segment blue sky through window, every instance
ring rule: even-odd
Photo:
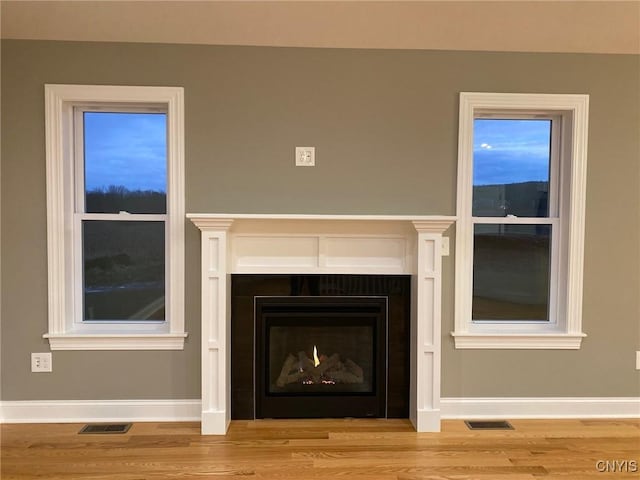
[[[166,173],[167,169],[166,114],[159,113],[84,112],[85,182],[86,191],[109,188],[111,186],[122,186],[130,190],[166,192]]]
[[[473,186],[490,185],[504,185],[534,181],[549,182],[551,120],[509,119],[474,119],[474,161]]]

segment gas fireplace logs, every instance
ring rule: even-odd
[[[343,363],[340,359],[339,354],[335,353],[328,357],[322,355],[317,362],[307,356],[304,351],[299,351],[297,358],[292,354],[288,355],[283,365],[279,376],[276,382],[277,387],[282,388],[289,384],[295,383],[308,385],[329,384],[360,384],[364,382],[363,369],[350,359],[346,359]]]

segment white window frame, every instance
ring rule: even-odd
[[[46,138],[48,280],[48,332],[43,336],[49,340],[51,350],[180,350],[184,348],[184,339],[187,335],[184,329],[184,95],[182,87],[113,86],[83,85],[49,85],[45,86],[45,116]],[[167,113],[167,214],[156,216],[166,224],[166,320],[161,322],[83,322],[82,303],[78,298],[82,291],[80,224],[82,219],[92,217],[76,210],[79,171],[77,150],[80,144],[77,138],[74,117],[83,108],[92,110],[109,105],[112,109],[160,109]],[[114,218],[120,220],[124,214],[113,214]],[[137,215],[127,215],[130,221]]]
[[[455,327],[452,335],[457,349],[579,349],[584,335],[582,331],[582,300],[588,123],[588,95],[493,93],[461,92],[460,97],[458,155],[457,211],[455,281]],[[473,182],[473,145],[474,119],[487,117],[500,118],[551,118],[556,131],[552,133],[552,156],[557,155],[558,165],[551,165],[549,215],[538,219],[522,218],[472,217]],[[550,321],[472,321],[473,270],[473,231],[476,223],[539,223],[552,224],[552,246],[550,306]]]

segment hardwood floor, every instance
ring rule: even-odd
[[[462,421],[444,421],[441,433],[415,433],[407,420],[344,419],[340,420],[279,420],[233,421],[227,436],[200,436],[198,423],[135,423],[126,435],[78,435],[81,424],[10,424],[1,426],[1,480],[47,479],[84,480],[121,479],[126,480],[251,478],[256,479],[298,479],[413,480],[476,479],[480,480],[585,479],[640,479],[640,420],[513,420],[514,431],[470,431]],[[609,461],[609,470],[615,465],[619,472],[600,472],[607,465],[597,461]]]

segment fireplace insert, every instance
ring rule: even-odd
[[[246,419],[293,416],[296,409],[298,417],[374,416],[393,418],[407,418],[409,414],[411,277],[407,275],[315,274],[233,274],[231,278],[231,414],[233,419]],[[362,299],[376,298],[374,310],[386,305],[386,327],[380,327],[371,311],[358,317],[339,310],[344,307],[370,309],[371,305],[362,305]],[[384,383],[377,375],[382,375],[386,383],[386,406],[372,405],[371,398]],[[312,316],[302,311],[302,318],[293,312],[301,307],[300,302],[313,302],[322,309]],[[319,358],[331,359],[329,365],[303,368],[313,359],[314,344]],[[268,322],[257,319],[257,304],[266,305]],[[386,334],[386,367],[376,355],[380,355],[379,342],[383,342]],[[280,411],[264,411],[265,399],[268,404],[281,404]],[[342,302],[334,313],[326,302]],[[359,339],[352,345],[344,344],[342,337]],[[347,399],[352,399],[348,412],[341,409]],[[303,365],[302,375],[295,375],[302,357]],[[338,322],[344,334],[336,338]],[[302,398],[304,407],[294,407]],[[268,353],[266,345],[274,348]],[[325,326],[325,334],[319,331]],[[277,312],[284,305],[284,311]]]
[[[386,417],[387,357],[387,297],[330,296],[326,297],[303,296],[293,297],[255,297],[255,370],[256,418],[371,417]]]

